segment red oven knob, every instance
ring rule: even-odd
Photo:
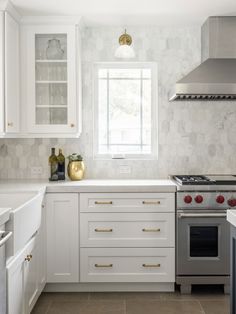
[[[230,207],[232,207],[236,206],[236,199],[230,198],[232,199],[227,200],[229,201],[227,202]]]
[[[192,198],[191,195],[186,195],[184,198],[184,202],[188,204],[192,202]]]
[[[196,203],[202,203],[203,202],[203,198],[202,195],[197,195],[194,199]]]
[[[225,199],[223,195],[218,195],[216,198],[216,202],[220,204],[224,203]]]

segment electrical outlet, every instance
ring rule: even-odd
[[[130,166],[126,165],[120,165],[119,168],[119,173],[122,174],[130,174],[132,172],[132,168]]]
[[[39,166],[35,166],[31,167],[31,174],[34,176],[41,175],[43,172],[43,168]]]

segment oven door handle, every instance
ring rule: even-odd
[[[178,218],[226,218],[227,214],[225,213],[198,213],[200,214],[196,213],[178,213]]]
[[[2,231],[4,232],[0,232],[0,247],[4,245],[8,239],[12,236],[12,232],[8,231],[10,232],[6,232]]]

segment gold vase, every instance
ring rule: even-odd
[[[70,161],[67,169],[69,178],[73,181],[82,180],[84,175],[85,166],[83,161]]]

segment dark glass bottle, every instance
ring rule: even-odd
[[[63,154],[62,153],[62,149],[59,149],[59,155],[57,156],[58,164],[58,180],[65,180],[65,158]]]
[[[55,154],[55,148],[52,148],[51,151],[51,156],[49,158],[50,173],[50,177],[49,180],[52,181],[57,181],[58,179],[58,163],[57,156]]]

